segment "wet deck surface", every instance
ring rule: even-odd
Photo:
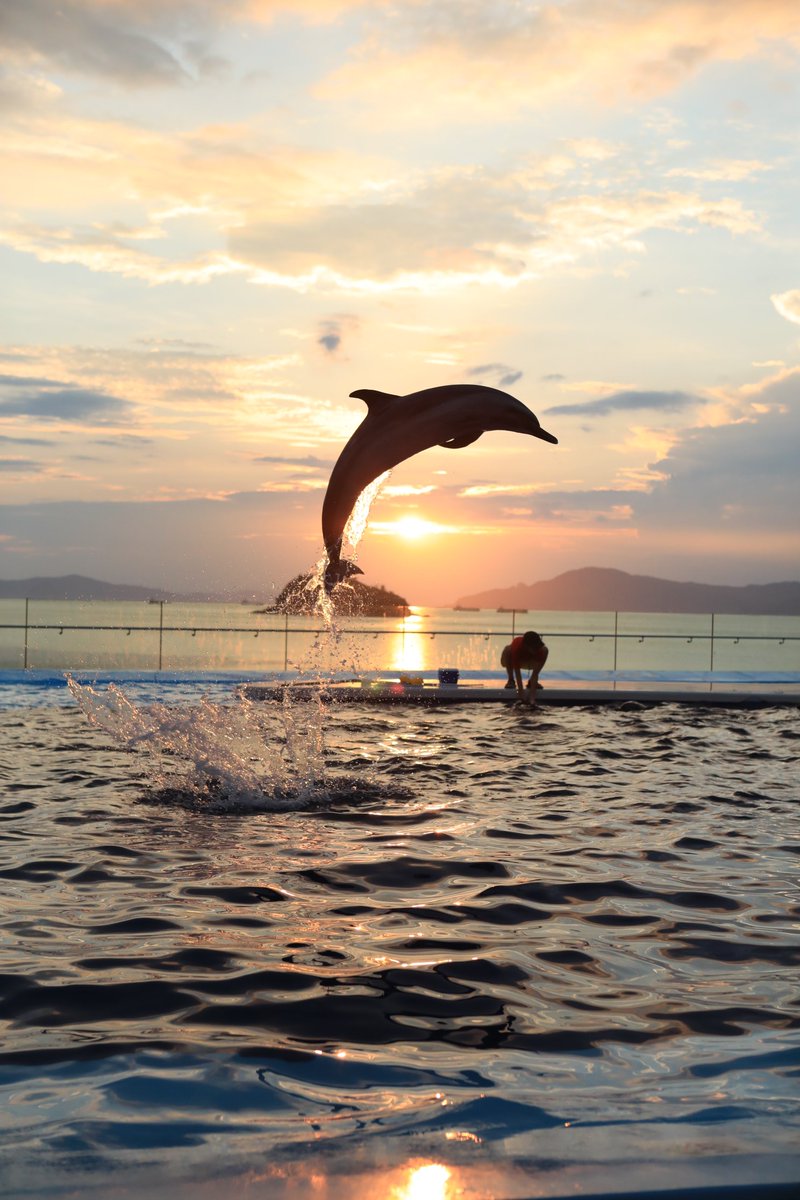
[[[604,688],[575,686],[566,688],[543,688],[536,693],[536,703],[543,706],[585,705],[638,703],[648,705],[664,703],[675,703],[708,706],[762,707],[767,706],[800,706],[800,690],[786,691],[719,688],[631,687]],[[435,685],[413,686],[387,681],[363,685],[356,683],[335,683],[322,685],[321,698],[327,702],[343,703],[448,705],[470,703],[520,703],[513,689],[464,685],[441,687]],[[280,700],[289,686],[293,698],[312,698],[318,694],[317,684],[249,684],[241,687],[240,694],[252,701]]]

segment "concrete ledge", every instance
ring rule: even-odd
[[[516,692],[510,689],[464,685],[441,687],[433,685],[411,686],[393,682],[370,682],[363,685],[353,682],[317,684],[311,683],[245,684],[239,688],[239,694],[252,701],[282,700],[288,689],[292,700],[314,699],[318,696],[326,703],[445,705],[469,703],[519,704]],[[709,707],[745,707],[800,706],[800,692],[736,690],[690,690],[678,688],[575,688],[546,687],[536,693],[536,704],[541,707],[579,705],[621,705],[633,703],[646,706],[667,703]]]

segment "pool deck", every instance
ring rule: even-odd
[[[422,672],[403,682],[402,673],[389,669],[367,672],[356,677],[342,674],[315,679],[283,672],[199,671],[192,672],[83,669],[68,673],[79,683],[102,688],[112,683],[123,688],[139,703],[176,703],[210,695],[228,702],[237,697],[255,701],[280,701],[288,691],[293,701],[321,697],[325,703],[422,705],[429,706],[483,703],[512,705],[519,702],[515,691],[504,688],[494,672],[462,672],[458,685],[439,686],[435,673]],[[666,677],[648,671],[609,679],[609,673],[555,673],[535,695],[538,707],[672,704],[739,708],[800,707],[800,672],[763,672],[749,676],[744,673],[677,675]],[[71,703],[65,670],[31,669],[0,671],[0,709],[25,708],[30,704]]]
[[[434,706],[461,704],[492,703],[519,704],[515,690],[497,687],[462,684],[441,687],[435,684],[409,685],[396,681],[348,681],[318,684],[309,682],[251,683],[239,687],[239,695],[251,701],[281,700],[288,689],[293,700],[312,699],[319,695],[324,702],[336,703],[403,704]],[[541,707],[581,705],[637,705],[649,706],[666,703],[708,707],[757,708],[779,706],[800,707],[800,690],[782,691],[772,688],[760,690],[744,687],[737,689],[706,685],[692,688],[662,685],[602,687],[592,686],[546,687],[536,692],[536,705]]]

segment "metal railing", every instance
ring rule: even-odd
[[[81,624],[30,620],[29,600],[25,600],[24,620],[0,624],[0,630],[17,631],[22,634],[22,666],[26,671],[31,665],[31,634],[93,633],[146,634],[157,636],[157,651],[153,654],[159,672],[164,670],[166,635],[242,635],[252,638],[279,636],[282,640],[282,655],[277,655],[276,662],[282,657],[284,672],[289,670],[291,638],[302,636],[305,640],[327,634],[329,630],[321,623],[314,626],[293,624],[291,614],[267,614],[270,623],[263,625],[237,625],[164,624],[164,601],[153,601],[158,607],[158,623]],[[800,634],[722,633],[715,628],[716,614],[707,614],[707,630],[692,632],[625,632],[620,629],[620,613],[614,613],[613,628],[597,632],[542,629],[542,636],[552,644],[612,643],[611,662],[607,665],[615,674],[619,669],[621,648],[627,644],[674,643],[696,644],[698,651],[707,644],[707,654],[693,662],[692,670],[714,671],[718,662],[720,647],[757,642],[777,648],[789,645],[793,651],[800,642]],[[407,616],[392,618],[393,628],[376,630],[374,626],[346,626],[342,632],[348,637],[362,638],[399,635],[404,655],[407,635],[419,638],[435,638],[482,639],[487,642],[507,639],[515,633],[518,610],[508,610],[511,628],[504,630],[449,628],[407,628]],[[800,656],[780,669],[800,671]],[[645,617],[649,614],[625,614]],[[459,666],[457,661],[448,665]]]

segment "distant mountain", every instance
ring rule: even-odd
[[[524,609],[533,610],[705,613],[752,615],[800,615],[800,582],[781,582],[759,585],[731,586],[669,581],[655,577],[632,575],[619,570],[600,568],[583,568],[564,573],[550,580],[532,584],[519,583],[507,588],[497,588],[459,598],[455,604],[462,607]]]
[[[183,599],[177,595],[162,590],[127,584],[108,583],[79,575],[67,575],[58,577],[35,577],[19,580],[0,580],[0,599],[71,600],[160,600]]]

